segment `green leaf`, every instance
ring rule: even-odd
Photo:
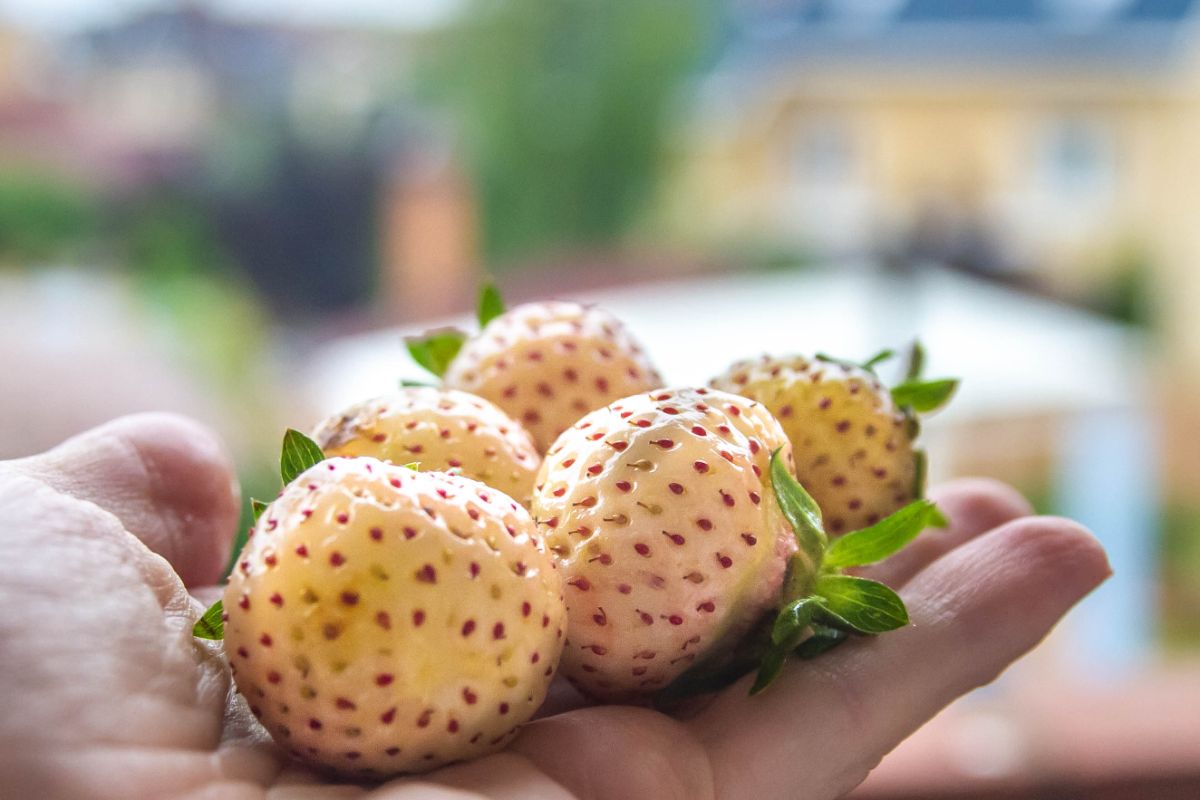
[[[757,695],[766,689],[780,674],[788,656],[788,650],[782,647],[773,647],[764,657],[761,663],[755,680],[749,692],[751,696]]]
[[[915,410],[911,406],[906,406],[902,409],[905,420],[905,435],[910,442],[916,440],[920,433],[921,429],[921,425],[920,420]]]
[[[425,387],[431,387],[435,385],[427,381],[421,381],[401,378],[398,385],[402,388]]]
[[[787,658],[804,640],[810,629],[814,616],[821,611],[822,599],[814,596],[808,596],[796,600],[784,606],[776,618],[771,630],[771,646],[761,660],[756,678],[750,690],[752,696],[764,690],[778,677]]]
[[[788,470],[780,455],[781,447],[772,452],[769,468],[773,490],[778,503],[785,517],[792,527],[801,551],[806,554],[814,570],[819,567],[827,541],[823,526],[821,511],[816,502]]]
[[[257,522],[262,513],[266,508],[268,504],[255,498],[251,498],[250,501],[251,509],[254,521]]]
[[[291,482],[300,474],[325,458],[324,454],[319,446],[312,440],[304,434],[294,429],[289,428],[286,432],[284,437],[280,461],[281,477],[285,485]]]
[[[415,362],[439,378],[444,374],[449,364],[458,353],[466,339],[466,334],[455,329],[442,329],[428,332],[422,336],[407,337],[405,341],[408,351]]]
[[[781,609],[772,627],[771,640],[774,645],[784,645],[801,635],[810,624],[821,602],[819,598],[812,596],[808,596],[790,602]]]
[[[923,372],[926,356],[924,348],[922,344],[919,340],[914,340],[909,351],[905,380],[909,382],[918,380]]]
[[[217,600],[213,605],[209,607],[193,626],[192,632],[194,637],[211,640],[222,640],[224,631],[223,612],[223,604],[221,600]]]
[[[928,457],[926,451],[922,449],[915,449],[913,453],[913,459],[914,471],[912,493],[913,497],[917,499],[924,499],[926,490],[928,470]]]
[[[918,500],[907,505],[871,526],[850,533],[832,542],[826,551],[824,558],[824,567],[835,569],[872,564],[884,559],[903,548],[925,529],[941,518],[936,506],[929,500]]]
[[[892,398],[897,405],[910,407],[916,411],[923,413],[935,410],[948,402],[960,383],[957,379],[938,379],[929,381],[915,380],[909,380],[896,386],[891,389]]]
[[[477,317],[480,327],[484,327],[492,320],[505,312],[505,304],[499,292],[493,283],[488,282],[481,288],[477,305]]]
[[[849,634],[845,631],[817,624],[813,624],[812,629],[812,635],[799,644],[792,653],[798,657],[804,659],[810,659],[820,655],[849,640]]]
[[[874,367],[894,357],[895,351],[891,349],[884,349],[862,363],[862,367],[869,371],[874,371]]]
[[[868,635],[881,633],[905,626],[909,621],[907,611],[900,597],[892,590],[881,583],[858,577],[839,575],[826,575],[817,579],[816,591],[824,602],[821,610],[832,618],[823,620],[833,627],[840,627]]]
[[[847,370],[860,369],[874,373],[874,367],[883,362],[893,357],[896,353],[891,349],[883,349],[865,361],[860,363],[847,359],[838,358],[825,353],[819,353],[815,355],[816,360],[841,366]]]

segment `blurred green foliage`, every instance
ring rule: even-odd
[[[28,172],[0,172],[0,263],[24,265],[70,257],[91,240],[99,224],[100,216],[96,200],[87,189],[50,175]]]
[[[1200,507],[1193,502],[1179,498],[1165,503],[1159,512],[1156,529],[1158,533],[1157,550],[1159,580],[1157,585],[1159,612],[1157,623],[1157,638],[1167,652],[1193,652],[1200,647]],[[1035,482],[1019,487],[1038,515],[1054,515],[1063,513],[1049,482]]]
[[[172,330],[186,354],[224,389],[243,394],[252,379],[268,338],[269,321],[252,287],[226,252],[201,205],[176,192],[152,192],[127,205],[119,214],[112,239],[120,260],[135,279],[147,307],[161,325]]]
[[[1200,507],[1193,505],[1171,505],[1165,511],[1162,519],[1160,549],[1162,567],[1160,588],[1162,611],[1162,640],[1168,650],[1192,649],[1200,646]]]
[[[268,321],[252,287],[221,243],[205,206],[176,186],[152,187],[126,198],[105,197],[82,185],[45,172],[0,172],[0,263],[30,269],[52,261],[86,268],[114,266],[132,278],[152,319],[162,328],[171,332],[183,352],[226,390],[244,390],[248,376],[253,375],[268,337]]]
[[[712,0],[471,0],[435,48],[429,86],[437,98],[447,101],[460,126],[472,172],[477,177],[486,255],[495,264],[550,250],[574,246],[602,246],[620,239],[651,201],[664,164],[666,127],[682,83],[703,53],[714,29],[717,3]]]
[[[816,252],[800,244],[795,244],[773,239],[755,238],[722,243],[718,251],[720,260],[730,265],[739,272],[780,273],[800,271],[812,269],[822,264],[822,260]]]
[[[1154,330],[1159,316],[1155,301],[1156,286],[1154,276],[1161,271],[1156,270],[1151,257],[1144,247],[1127,244],[1117,254],[1111,279],[1100,286],[1092,304],[1096,310],[1118,321],[1150,331]]]

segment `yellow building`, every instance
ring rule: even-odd
[[[1068,294],[1091,294],[1135,260],[1150,267],[1172,356],[1200,370],[1200,93],[1200,0],[744,0],[736,5],[727,50],[700,88],[697,116],[691,120],[669,205],[682,224],[715,240],[783,242],[813,256],[879,255],[911,261],[929,258],[1028,281]]]

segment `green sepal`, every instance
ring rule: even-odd
[[[481,288],[477,303],[477,319],[481,328],[485,327],[491,320],[505,313],[506,307],[501,295],[493,283],[487,282]]]
[[[427,381],[421,381],[403,378],[399,380],[399,386],[402,388],[427,388],[432,387],[435,385]]]
[[[266,508],[268,504],[255,498],[251,498],[250,501],[251,510],[254,521],[257,522],[262,513]]]
[[[778,614],[772,627],[771,638],[772,644],[777,646],[786,644],[794,639],[798,641],[797,634],[802,633],[810,624],[821,602],[819,598],[810,595],[793,601],[784,606]]]
[[[809,659],[814,658],[849,640],[850,636],[846,631],[818,624],[811,625],[812,635],[799,644],[792,653],[802,659]]]
[[[761,660],[755,680],[750,689],[750,694],[755,695],[767,688],[780,674],[788,656],[805,641],[815,618],[822,616],[822,601],[819,597],[807,596],[788,603],[779,613],[774,622],[771,634],[771,645]]]
[[[921,424],[917,413],[912,407],[906,406],[901,410],[904,416],[905,432],[906,437],[910,442],[916,440],[920,434],[921,428]]]
[[[196,622],[193,627],[192,632],[194,637],[203,639],[219,641],[223,639],[224,632],[223,609],[223,603],[220,599],[213,603]]]
[[[824,554],[824,569],[838,569],[876,563],[902,549],[927,527],[945,524],[945,520],[933,502],[926,500],[917,500],[870,526],[850,533],[832,542]]]
[[[919,379],[924,369],[926,355],[924,347],[919,340],[914,340],[909,350],[908,359],[905,376],[905,382],[915,381]]]
[[[757,695],[766,689],[780,674],[789,654],[789,650],[777,645],[766,653],[761,662],[753,684],[748,692],[752,696]]]
[[[926,495],[926,488],[928,472],[928,457],[926,451],[922,449],[915,449],[913,453],[913,469],[914,467],[913,479],[912,494],[915,499],[924,499]]]
[[[874,367],[881,363],[888,361],[895,356],[895,351],[891,349],[884,349],[862,363],[861,367],[874,373]]]
[[[292,482],[300,474],[325,458],[323,451],[314,441],[304,434],[294,429],[288,428],[283,440],[280,462],[280,472],[282,480],[285,485]]]
[[[456,329],[447,328],[428,332],[421,336],[406,337],[405,342],[409,353],[415,362],[439,378],[443,376],[450,363],[458,353],[466,339],[466,334]]]
[[[861,363],[835,357],[825,353],[816,353],[815,358],[819,361],[839,365],[848,370],[859,369],[874,373],[874,367],[892,358],[895,354],[894,350],[885,348]]]
[[[825,625],[864,634],[871,635],[882,633],[903,627],[909,623],[907,611],[902,600],[893,590],[881,583],[863,578],[841,575],[825,575],[818,578],[815,591],[821,598],[820,614]]]
[[[769,471],[773,490],[777,501],[785,517],[791,526],[801,551],[807,557],[813,571],[819,568],[828,539],[823,528],[821,511],[816,502],[788,470],[780,455],[781,448],[777,448],[771,455]]]
[[[958,379],[938,379],[925,381],[917,379],[906,381],[892,388],[891,393],[893,400],[897,405],[911,408],[918,413],[926,413],[937,409],[948,403],[959,385]]]

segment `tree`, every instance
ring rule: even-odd
[[[490,259],[503,262],[562,245],[601,246],[618,240],[651,199],[662,166],[664,126],[681,82],[704,49],[712,28],[713,6],[708,0],[478,0],[468,3],[459,21],[448,29],[439,47],[432,85],[450,105],[460,125],[465,153],[476,182],[482,215],[485,248]]]

